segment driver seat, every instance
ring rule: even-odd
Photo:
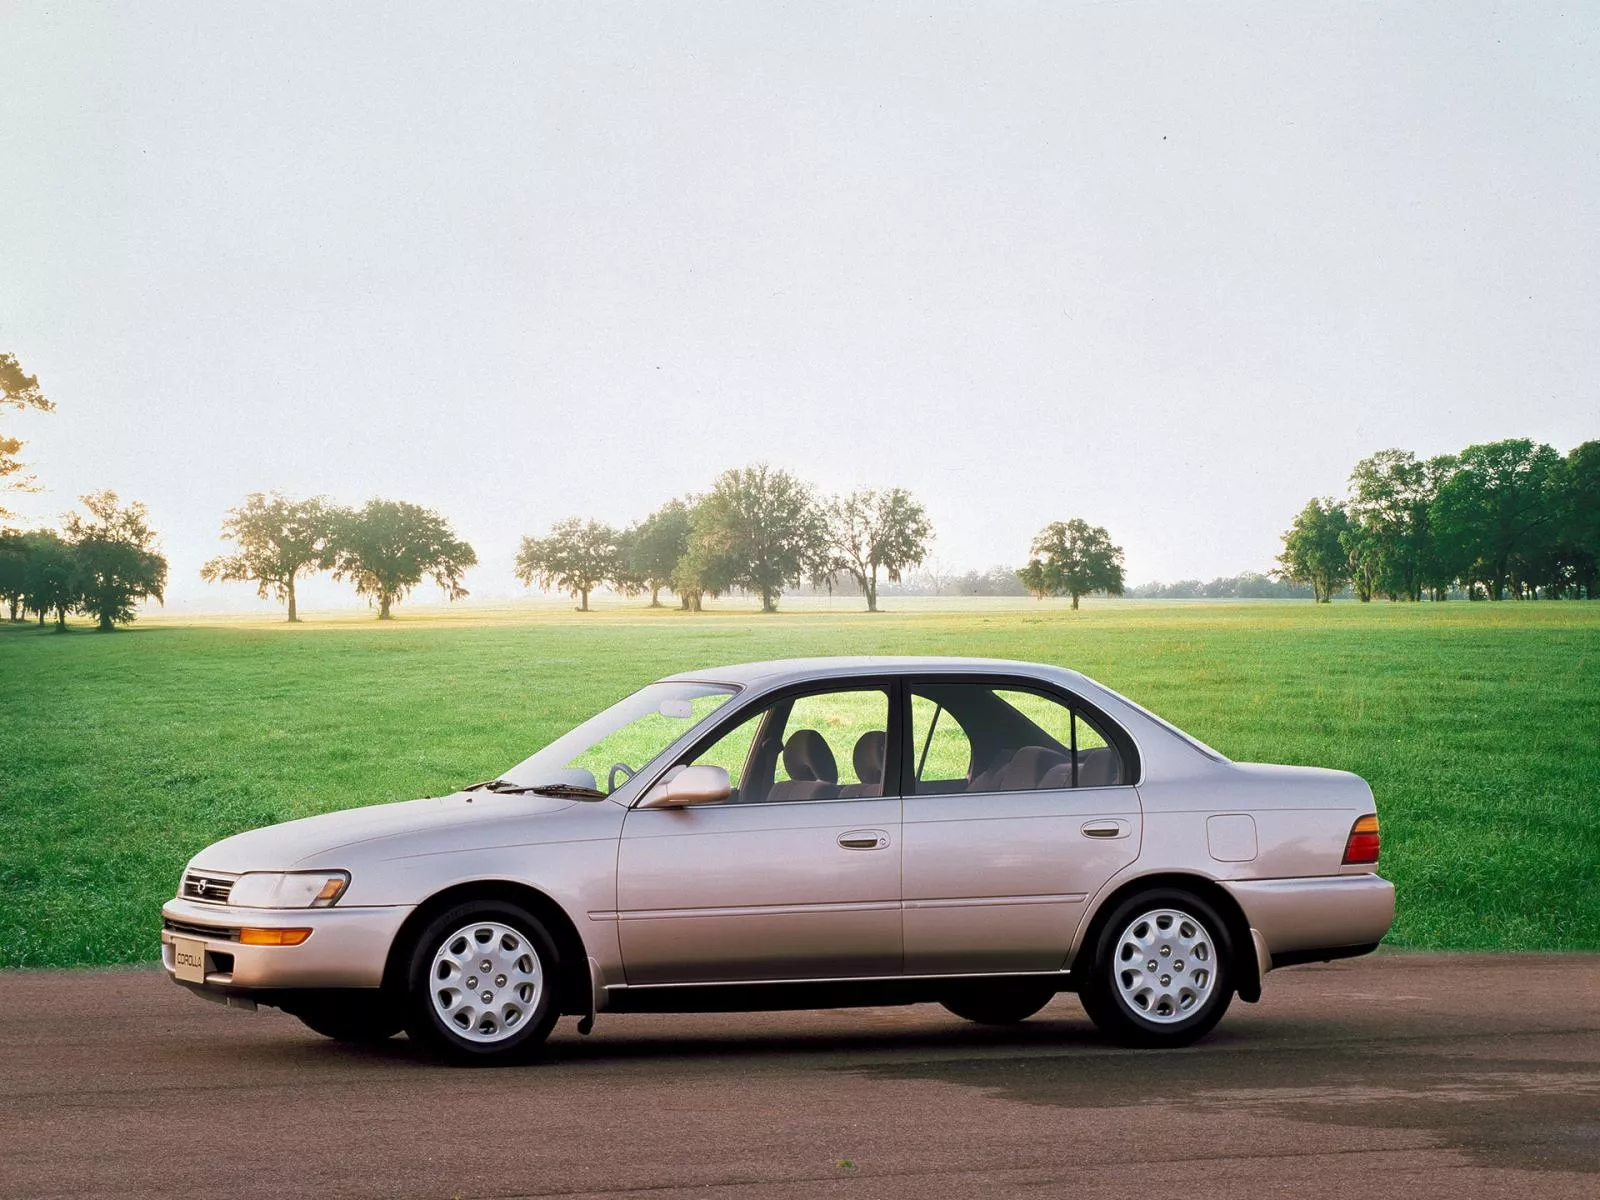
[[[782,751],[783,766],[790,778],[774,784],[767,797],[770,802],[794,801],[837,798],[840,793],[837,764],[830,747],[820,733],[811,729],[800,729],[790,736]]]

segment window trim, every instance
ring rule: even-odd
[[[908,674],[901,677],[904,698],[901,710],[904,720],[899,740],[901,772],[899,793],[907,802],[919,799],[914,775],[907,770],[914,761],[913,733],[910,712],[912,694],[919,685],[975,685],[997,690],[1012,690],[1032,693],[1061,704],[1074,714],[1081,710],[1107,741],[1119,754],[1129,782],[1085,788],[1074,786],[1066,791],[1102,791],[1136,787],[1143,778],[1143,762],[1136,742],[1123,726],[1090,700],[1062,686],[1034,677],[985,672],[937,672],[926,674]],[[1046,789],[990,790],[980,792],[924,793],[920,796],[955,796],[1019,795]]]

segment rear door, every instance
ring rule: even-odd
[[[1138,855],[1142,815],[1134,786],[1135,750],[1125,734],[1077,700],[1027,681],[908,680],[902,861],[906,974],[974,973],[1060,970],[1089,896]]]
[[[618,930],[629,985],[812,979],[897,975],[901,967],[900,869],[901,803],[896,787],[884,788],[893,703],[888,683],[844,683],[784,694],[750,715],[735,714],[711,742],[686,757],[684,763],[714,763],[728,768],[735,790],[727,803],[671,809],[632,809],[625,818],[618,861]],[[899,779],[896,762],[886,777]]]

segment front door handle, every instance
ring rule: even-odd
[[[841,833],[836,840],[841,848],[856,850],[868,850],[884,848],[889,845],[889,837],[884,831],[873,829],[861,829]]]
[[[1131,828],[1126,821],[1107,819],[1088,821],[1082,825],[1081,831],[1084,836],[1100,839],[1114,839],[1128,836]]]

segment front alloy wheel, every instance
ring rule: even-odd
[[[515,906],[495,901],[461,905],[435,919],[419,938],[412,959],[408,1029],[412,1036],[463,1062],[495,1064],[521,1060],[545,1040],[559,1015],[555,1001],[557,960],[552,940],[535,919]]]
[[[1079,994],[1086,1010],[1101,1030],[1123,1045],[1151,1047],[1181,1046],[1191,1043],[1210,1031],[1222,1017],[1233,997],[1225,925],[1211,905],[1187,892],[1162,890],[1137,895],[1120,904],[1100,928]]]

